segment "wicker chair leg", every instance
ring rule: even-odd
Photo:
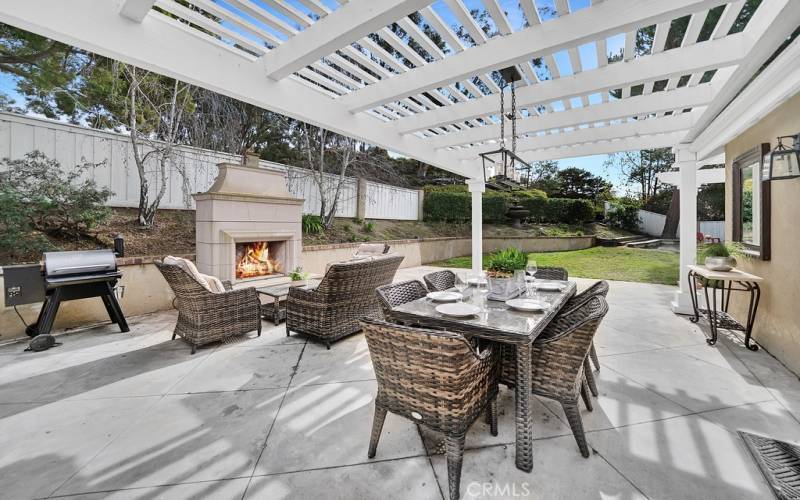
[[[262,332],[262,322],[260,316],[259,317],[257,331],[257,336],[260,337]]]
[[[586,407],[588,411],[593,411],[593,405],[589,393],[588,386],[585,379],[581,381],[581,396]]]
[[[193,356],[196,352],[197,345],[194,343],[192,343],[191,346],[191,353]]]
[[[587,383],[592,395],[597,398],[599,394],[595,378],[590,365],[589,358],[588,355],[584,362],[584,372],[585,382]]]
[[[460,482],[465,441],[465,434],[459,435],[448,435],[445,439],[447,464],[448,468],[449,496],[451,500],[458,500],[460,497]]]
[[[487,419],[490,426],[490,432],[492,436],[498,436],[498,410],[497,395],[489,401],[487,408]]]
[[[590,356],[595,367],[595,371],[600,371],[600,365],[599,360],[594,343],[595,342],[592,342],[590,350]]]
[[[290,335],[290,330],[288,325],[286,325],[286,336],[289,337]]]
[[[173,333],[172,337],[172,341],[173,339],[174,341],[177,336],[177,333]]]
[[[579,448],[583,457],[588,458],[590,454],[586,440],[582,420],[578,406],[577,400],[568,402],[562,401],[561,402],[562,407]]]
[[[377,405],[375,407],[373,423],[370,439],[368,454],[368,458],[374,458],[382,429],[387,412],[387,410]]]

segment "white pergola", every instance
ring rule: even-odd
[[[739,118],[729,105],[800,22],[800,0],[763,0],[742,32],[730,33],[746,0],[593,0],[591,6],[573,11],[568,0],[553,0],[557,15],[541,20],[536,0],[516,0],[528,23],[515,29],[500,0],[482,0],[497,33],[490,37],[481,30],[462,0],[338,0],[338,5],[324,0],[187,0],[193,10],[173,0],[4,0],[0,6],[0,21],[94,52],[178,79],[368,142],[467,177],[473,201],[473,264],[481,266],[481,197],[485,178],[478,154],[499,147],[499,88],[491,76],[494,71],[514,65],[524,77],[517,87],[519,154],[529,162],[658,147],[674,147],[681,191],[681,220],[696,221],[697,168],[716,161]],[[693,263],[696,249],[694,224],[681,224],[681,266]],[[691,16],[679,47],[665,47],[672,20]],[[655,37],[646,53],[636,53],[637,30],[655,26]],[[620,62],[608,63],[608,40],[625,37]],[[699,41],[709,10],[724,8],[709,37]],[[674,306],[683,311],[689,303],[684,283]],[[431,29],[426,33],[408,16],[417,13]],[[444,50],[428,36],[434,32],[446,43]],[[395,22],[407,34],[401,37],[388,27]],[[555,62],[566,51],[570,68]],[[747,116],[747,107],[734,111]]]

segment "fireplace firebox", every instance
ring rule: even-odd
[[[277,275],[283,273],[283,264],[282,260],[283,248],[283,242],[279,241],[254,241],[250,242],[237,242],[235,245],[235,277],[237,280]]]

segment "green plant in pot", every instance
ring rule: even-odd
[[[703,258],[705,267],[711,270],[718,271],[729,271],[737,265],[736,257],[747,257],[741,245],[733,243],[718,243],[712,243],[701,246],[700,256]]]
[[[487,274],[491,283],[491,294],[496,297],[501,298],[510,297],[516,294],[520,289],[519,284],[514,281],[513,277],[515,271],[524,270],[527,263],[527,255],[520,250],[514,247],[509,247],[489,255],[486,262]]]
[[[309,274],[303,270],[302,266],[297,266],[289,273],[289,277],[293,284],[303,284],[307,279]]]

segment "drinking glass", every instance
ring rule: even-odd
[[[486,279],[482,279],[478,281],[476,287],[476,291],[480,300],[480,306],[484,311],[488,311],[488,301],[487,297],[491,291],[490,280]]]
[[[461,301],[463,301],[464,297],[463,295],[468,286],[468,280],[464,272],[457,272],[455,276],[454,286],[457,290],[462,296]]]

